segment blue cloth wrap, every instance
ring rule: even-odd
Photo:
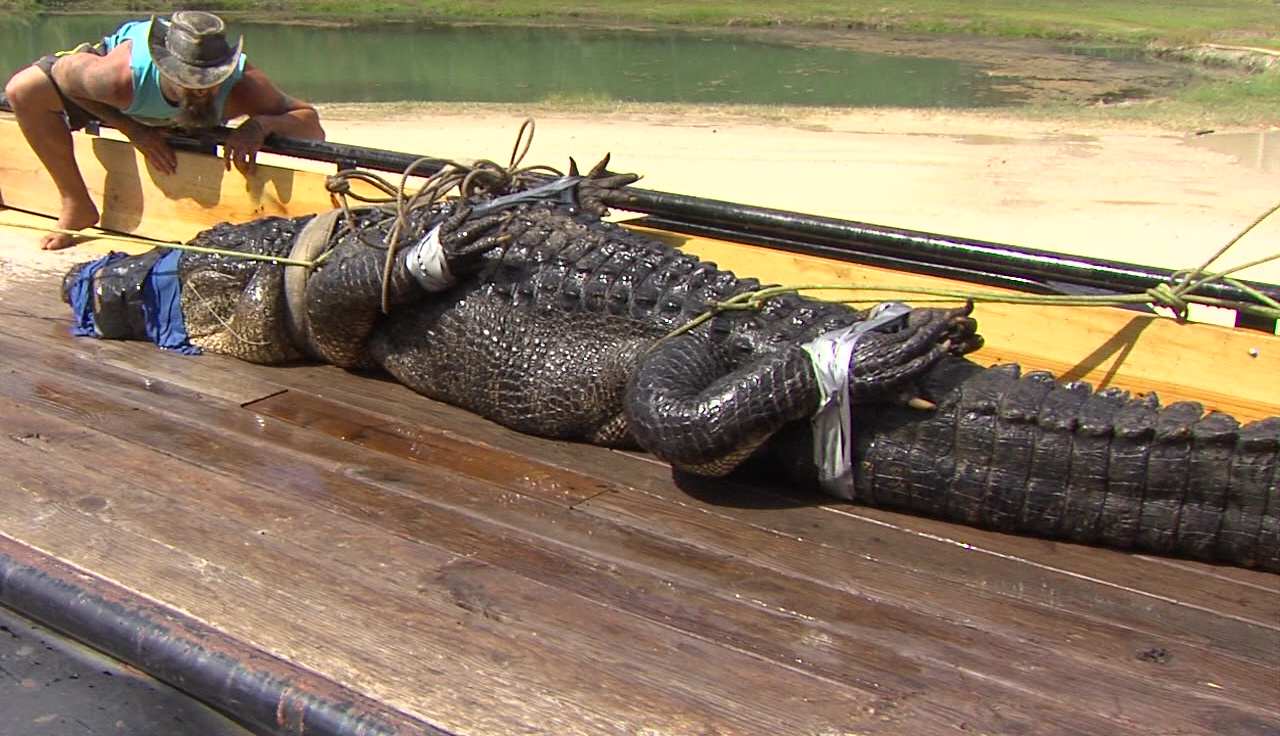
[[[77,275],[68,291],[68,300],[74,315],[74,323],[71,331],[73,335],[98,337],[92,307],[92,299],[93,277],[101,267],[113,261],[128,255],[121,252],[112,252],[107,255],[84,265]]]
[[[181,288],[177,276],[177,262],[182,252],[172,249],[154,265],[144,280],[142,310],[148,338],[159,347],[188,355],[201,354],[201,349],[189,342],[180,301]],[[92,305],[93,277],[102,266],[127,255],[119,252],[113,252],[84,266],[77,275],[68,291],[69,302],[74,315],[73,335],[99,337],[94,321]]]
[[[197,355],[202,353],[201,349],[189,342],[180,300],[181,287],[178,278],[178,260],[181,254],[180,250],[171,250],[153,266],[143,285],[143,313],[148,338],[160,347],[188,355]]]

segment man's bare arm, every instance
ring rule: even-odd
[[[247,64],[245,73],[232,91],[225,112],[228,118],[248,116],[231,134],[224,145],[224,158],[228,169],[233,165],[246,174],[253,170],[256,156],[268,135],[275,134],[293,137],[323,140],[325,133],[319,121],[319,114],[312,105],[283,93],[259,70]]]
[[[52,77],[64,95],[106,124],[119,130],[161,173],[170,174],[176,172],[177,158],[161,132],[140,123],[120,111],[132,101],[132,78],[127,61],[128,47],[120,47],[106,56],[89,53],[76,53],[59,58],[52,68]]]
[[[90,53],[73,53],[59,58],[52,68],[52,77],[62,93],[102,121],[123,131],[138,124],[119,111],[128,105],[132,97],[131,79],[122,77],[121,72],[112,58]]]
[[[275,133],[295,137],[323,139],[324,131],[320,125],[318,113],[312,105],[283,93],[266,76],[263,72],[250,64],[246,63],[244,73],[231,92],[224,114],[228,119],[244,116],[258,120],[268,134]]]

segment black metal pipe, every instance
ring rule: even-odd
[[[841,260],[893,270],[934,276],[1037,294],[1067,294],[1062,285],[1035,278],[1008,276],[936,263],[926,263],[876,253],[851,251],[805,241],[797,241],[775,235],[727,229],[713,225],[673,220],[651,215],[627,223],[676,233],[742,242],[771,249]]]
[[[608,196],[606,203],[616,208],[659,217],[665,224],[658,227],[708,227],[717,229],[725,239],[733,239],[734,234],[777,238],[797,245],[807,243],[821,247],[821,256],[855,262],[854,253],[874,253],[908,262],[947,267],[992,277],[1045,280],[1109,292],[1124,293],[1140,291],[1173,281],[1175,273],[1171,270],[940,234],[904,229],[631,187]],[[374,148],[272,135],[262,150],[301,159],[330,162],[345,168],[359,167],[402,174],[412,166],[414,175],[430,175],[442,169],[448,161]],[[178,147],[205,152],[224,141],[231,129],[220,127],[202,133],[172,136],[169,141]],[[1195,294],[1226,300],[1256,304],[1263,303],[1252,294],[1223,282],[1200,285]],[[1246,281],[1245,285],[1270,298],[1280,300],[1280,285]]]
[[[147,600],[0,535],[0,604],[185,692],[259,735],[295,736],[448,736],[447,732],[428,725],[304,669],[286,663],[195,620]]]
[[[1060,282],[1120,293],[1141,291],[1173,280],[1174,271],[1134,264],[910,230],[660,192],[625,189],[607,203],[618,208],[660,214],[672,226],[700,226],[726,233],[737,231],[759,238],[773,237],[794,243],[813,244],[813,254],[831,258],[843,253],[865,253],[989,275]],[[1199,286],[1194,294],[1257,304],[1261,301],[1249,293],[1226,283],[1212,283]],[[1280,299],[1280,286],[1253,282],[1243,282],[1274,299]]]
[[[335,164],[339,169],[362,168],[401,174],[413,167],[411,174],[418,176],[429,176],[440,171],[448,164],[447,160],[348,144],[271,135],[261,149],[265,152],[306,160],[318,161]],[[188,134],[172,133],[168,136],[170,144],[176,148],[196,152],[204,152],[224,142],[232,129],[220,127]]]
[[[800,251],[805,243],[814,244],[813,254],[852,262],[858,253],[872,253],[906,262],[953,268],[963,272],[1013,279],[1040,279],[1118,293],[1139,291],[1172,281],[1176,273],[1171,270],[940,234],[884,226],[685,195],[629,187],[606,198],[607,205],[620,209],[656,216],[655,227],[672,228],[683,226],[716,228],[722,238],[733,239],[735,234],[787,241]],[[413,174],[430,176],[448,164],[445,160],[353,145],[271,136],[265,151],[299,158],[335,162],[399,174],[414,165]],[[1262,303],[1248,292],[1225,283],[1212,283],[1199,286],[1194,293],[1205,296],[1256,304]],[[1246,285],[1271,298],[1280,300],[1280,285],[1246,281]],[[223,129],[206,134],[220,141],[227,133]]]

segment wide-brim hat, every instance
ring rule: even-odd
[[[226,80],[236,71],[244,42],[243,35],[233,47],[228,43],[222,18],[204,11],[176,11],[168,21],[153,16],[148,41],[152,58],[160,73],[182,87],[189,89],[203,89],[213,87]]]

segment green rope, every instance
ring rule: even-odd
[[[774,286],[738,294],[724,301],[713,304],[709,309],[670,333],[669,338],[689,331],[720,314],[733,311],[751,311],[761,309],[766,301],[782,294],[806,291],[845,291],[908,294],[926,297],[913,299],[912,303],[997,303],[1064,307],[1145,305],[1152,304],[1169,308],[1184,322],[1188,305],[1194,304],[1231,309],[1280,321],[1280,306],[1267,297],[1241,285],[1244,289],[1270,305],[1263,305],[1191,294],[1179,294],[1166,284],[1161,284],[1143,293],[1108,295],[1046,295],[982,292],[940,288],[886,285],[809,284],[794,286]],[[837,303],[864,304],[880,302],[883,298],[859,297],[829,300]]]
[[[773,286],[739,294],[715,304],[689,322],[670,332],[663,340],[675,337],[691,330],[722,313],[733,311],[760,310],[768,299],[787,293],[806,291],[864,291],[919,295],[927,298],[913,299],[916,303],[961,302],[1018,304],[1067,307],[1074,306],[1107,306],[1154,305],[1170,309],[1180,323],[1187,321],[1190,306],[1194,304],[1221,308],[1280,321],[1280,303],[1239,280],[1229,278],[1230,274],[1280,259],[1280,254],[1264,257],[1235,267],[1221,273],[1209,273],[1207,268],[1263,221],[1280,210],[1279,202],[1251,222],[1198,268],[1174,273],[1171,278],[1174,283],[1162,283],[1136,294],[1092,295],[1046,295],[975,292],[941,288],[882,285],[840,285],[818,284],[795,286]],[[1197,288],[1216,281],[1232,286],[1260,303],[1223,299],[1195,294]],[[867,298],[830,300],[847,304],[875,303],[883,299]]]
[[[320,265],[327,256],[327,252],[313,261],[308,261],[264,254],[257,254],[191,245],[174,241],[162,241],[134,236],[120,235],[108,233],[97,233],[87,234],[82,231],[9,222],[0,222],[0,227],[9,227],[79,236],[88,239],[99,239],[126,242],[154,247],[164,247],[178,250],[251,260],[263,261],[271,263],[292,266],[301,266],[309,269]]]

